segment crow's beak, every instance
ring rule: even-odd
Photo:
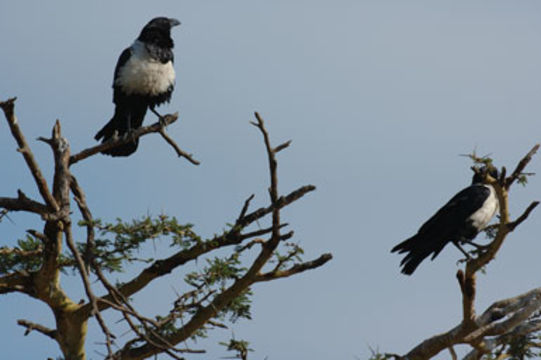
[[[169,20],[170,27],[173,27],[181,24],[181,22],[179,20],[172,18],[167,19]]]

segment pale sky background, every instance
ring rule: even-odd
[[[322,268],[291,278],[254,286],[253,321],[242,321],[233,328],[236,337],[251,340],[250,360],[348,360],[369,358],[369,346],[401,354],[426,338],[455,326],[461,317],[460,293],[455,277],[460,252],[448,246],[435,262],[424,262],[411,278],[399,273],[400,256],[388,252],[392,246],[415,233],[420,225],[453,195],[471,181],[470,161],[460,155],[476,149],[479,154],[492,154],[497,164],[512,167],[535,143],[540,141],[541,97],[541,5],[540,1],[401,1],[281,1],[122,1],[4,1],[0,6],[0,100],[17,95],[16,112],[46,176],[51,176],[51,155],[48,146],[33,139],[48,135],[55,119],[59,118],[74,152],[95,144],[92,136],[112,117],[112,74],[119,53],[135,39],[145,22],[160,15],[178,18],[183,24],[174,30],[177,84],[171,104],[159,108],[163,112],[180,111],[181,119],[167,130],[181,146],[203,162],[198,168],[177,157],[158,135],[143,138],[136,154],[125,159],[97,156],[72,168],[86,192],[94,216],[111,221],[119,216],[125,219],[164,212],[194,224],[201,235],[210,236],[235,219],[245,198],[255,192],[257,207],[267,203],[268,169],[260,134],[248,124],[255,109],[263,115],[275,144],[293,138],[292,147],[279,155],[280,190],[285,193],[310,182],[319,189],[284,211],[283,218],[296,232],[295,240],[305,247],[307,260],[329,251],[335,258]],[[510,236],[497,258],[478,279],[478,312],[495,300],[521,293],[540,285],[541,214],[539,210]],[[0,348],[5,359],[42,359],[61,355],[56,343],[35,332],[25,338],[15,319],[25,318],[54,328],[54,318],[46,307],[22,295],[0,296]],[[35,187],[2,117],[0,127],[1,196],[14,196],[18,188],[37,198]],[[150,314],[165,310],[181,287],[182,272],[176,272],[159,285],[153,285],[136,300]],[[40,226],[36,217],[13,213],[0,224],[1,245],[11,245],[26,229]],[[533,199],[540,199],[541,179],[535,177],[526,188],[516,186],[511,193],[511,212],[516,217]],[[188,359],[217,359],[230,355],[215,343],[227,340],[232,332],[220,330],[193,347],[209,349],[209,354]],[[99,359],[103,337],[91,319],[87,348],[89,359]],[[528,170],[539,173],[541,158],[537,156]],[[77,294],[78,278],[68,281],[69,290]],[[148,114],[146,124],[156,120]]]

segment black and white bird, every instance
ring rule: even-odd
[[[155,113],[161,120],[161,116],[156,112],[155,107],[165,102],[169,102],[175,85],[175,72],[173,66],[174,58],[173,51],[174,43],[171,37],[171,28],[181,23],[177,19],[162,17],[156,17],[144,26],[139,36],[130,47],[124,50],[119,57],[114,73],[113,88],[113,101],[115,105],[115,111],[111,120],[96,134],[95,139],[107,143],[116,133],[119,137],[127,136],[142,125],[147,109]],[[103,152],[112,156],[127,156],[136,151],[138,144],[138,138],[127,143]]]
[[[452,243],[468,257],[461,244],[471,244],[477,246],[472,241],[488,224],[499,208],[499,203],[493,186],[482,183],[488,171],[493,178],[498,178],[498,172],[494,168],[490,170],[484,167],[473,176],[472,185],[460,191],[447,203],[441,208],[427,221],[421,227],[415,235],[395,246],[390,252],[407,253],[400,263],[402,267],[401,272],[407,275],[411,275],[422,261],[432,254],[432,261],[448,243]]]

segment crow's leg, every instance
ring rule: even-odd
[[[478,251],[482,251],[486,250],[489,246],[490,245],[481,245],[476,243],[471,240],[463,240],[464,243],[474,246]]]
[[[452,243],[465,255],[466,259],[467,260],[471,259],[471,257],[460,245],[458,241],[453,241]]]
[[[123,136],[124,139],[129,140],[135,142],[134,130],[132,129],[131,118],[131,114],[129,114],[127,118],[127,130],[126,132]]]
[[[166,127],[167,125],[165,118],[165,117],[160,114],[155,110],[154,106],[151,106],[150,109],[157,117],[158,115],[159,121],[162,127]]]

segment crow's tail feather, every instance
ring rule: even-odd
[[[141,126],[147,109],[146,104],[145,106],[125,107],[117,106],[114,114],[110,121],[95,135],[95,139],[99,141],[101,138],[102,144],[114,137],[115,131],[118,137],[122,137],[131,131],[135,130]],[[129,142],[112,148],[101,153],[115,157],[128,156],[135,152],[138,146],[138,138]]]
[[[408,252],[408,254],[402,259],[400,264],[402,268],[401,272],[406,275],[411,275],[423,260],[429,256],[433,249],[427,249],[427,243],[425,239],[420,238],[419,234],[412,237],[400,243],[393,248],[390,252],[394,252],[403,253]]]

